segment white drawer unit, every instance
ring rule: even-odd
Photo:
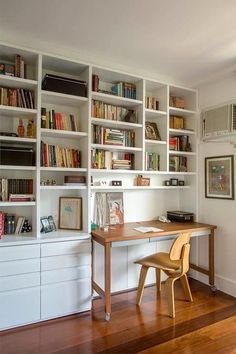
[[[72,241],[47,243],[41,245],[41,313],[42,319],[47,319],[66,315],[91,309],[91,242],[86,240],[87,241]]]
[[[34,245],[4,246],[0,246],[0,330],[38,321],[40,320],[40,245]]]

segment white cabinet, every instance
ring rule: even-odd
[[[14,246],[0,247],[0,329],[4,329],[13,327],[38,321],[40,320],[40,245],[26,245],[24,246]]]
[[[41,319],[47,319],[83,311],[90,310],[91,306],[91,244],[87,241],[69,241],[67,242],[55,242],[41,245]]]

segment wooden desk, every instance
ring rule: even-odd
[[[217,226],[193,222],[181,223],[176,223],[172,222],[167,224],[156,221],[148,221],[144,222],[126,223],[123,225],[110,226],[108,231],[105,231],[98,228],[92,231],[92,248],[94,246],[94,242],[97,242],[104,247],[105,281],[105,287],[104,291],[95,281],[94,276],[94,248],[92,254],[92,287],[105,301],[105,315],[106,320],[110,320],[111,308],[111,247],[118,246],[126,246],[134,244],[139,240],[147,239],[147,242],[152,241],[161,241],[175,238],[180,232],[192,232],[192,237],[197,236],[208,236],[209,242],[209,265],[208,269],[203,268],[190,263],[190,267],[195,270],[208,276],[209,278],[209,283],[213,291],[215,291],[214,278],[214,231]],[[164,230],[159,232],[143,233],[134,230],[135,227],[142,226],[153,226]]]

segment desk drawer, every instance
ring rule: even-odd
[[[63,242],[56,242],[44,244],[41,245],[41,257],[70,254],[83,253],[91,253],[91,242],[85,241],[67,241]]]
[[[6,291],[18,289],[27,288],[38,286],[40,285],[40,273],[38,272],[36,273],[32,273],[16,275],[8,276],[4,277],[0,277],[0,291]]]
[[[65,255],[57,256],[45,257],[41,259],[41,269],[42,271],[49,270],[66,268],[73,267],[77,267],[81,266],[90,265],[91,263],[91,254],[89,253],[79,253],[81,254]]]
[[[30,259],[39,258],[40,256],[40,245],[21,245],[19,246],[6,246],[8,247],[1,246],[0,249],[0,262],[3,261],[7,261],[25,259]]]
[[[87,278],[91,278],[91,267],[89,266],[83,266],[81,267],[77,267],[61,269],[47,271],[43,271],[41,274],[41,283],[42,285],[47,284],[61,282],[75,280]]]
[[[38,272],[40,271],[40,261],[39,257],[34,259],[30,259],[14,261],[0,262],[0,277],[3,276],[8,276],[27,273]]]

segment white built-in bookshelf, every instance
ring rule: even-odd
[[[2,44],[0,44],[0,62],[14,62],[14,57],[17,53],[24,59],[26,66],[25,77],[21,78],[0,74],[0,87],[30,90],[34,97],[34,108],[17,107],[0,104],[0,118],[1,132],[17,133],[19,119],[22,119],[26,130],[28,120],[33,119],[35,127],[35,136],[29,138],[26,133],[24,137],[0,135],[0,145],[9,144],[20,146],[31,146],[35,153],[35,163],[31,166],[8,164],[1,164],[0,179],[5,178],[33,179],[33,186],[35,201],[25,202],[18,202],[0,201],[0,211],[27,217],[32,225],[32,231],[30,235],[36,238],[41,238],[40,229],[40,218],[52,214],[57,224],[58,220],[59,197],[64,196],[71,197],[75,196],[83,198],[83,227],[81,231],[69,232],[74,236],[90,232],[90,224],[93,217],[93,212],[90,201],[91,195],[99,191],[143,191],[148,190],[157,191],[183,191],[188,199],[188,192],[196,187],[197,159],[196,129],[197,125],[197,94],[196,90],[169,84],[105,68],[75,60]],[[42,81],[46,73],[85,81],[87,85],[87,92],[85,97],[46,90],[42,90]],[[47,146],[58,146],[62,149],[70,149],[79,150],[81,159],[80,165],[75,167],[69,166],[42,165],[41,150],[41,141]],[[41,108],[51,111],[59,112],[63,115],[70,114],[76,118],[77,131],[70,129],[54,129],[41,126]],[[131,169],[114,169],[112,164],[107,168],[100,168],[91,161],[92,151],[111,157],[115,154],[132,155]],[[126,132],[127,135],[134,134],[134,143],[128,142],[130,146],[105,142],[94,142],[94,126],[105,135],[111,130]],[[135,119],[117,119],[95,115],[94,108],[97,102],[107,109],[125,109],[135,115]],[[64,185],[64,177],[69,175],[81,175],[86,177],[86,185]],[[160,135],[160,140],[148,139],[145,134],[145,127],[147,123],[156,124]],[[190,147],[187,152],[171,148],[169,142],[173,137],[181,142],[186,138]],[[112,87],[120,82],[124,83],[124,90],[128,91],[127,97],[111,94]],[[185,109],[171,106],[170,101],[170,96],[182,97],[185,103]],[[182,117],[185,126],[180,129],[170,126],[170,116]],[[150,178],[150,186],[136,186],[136,177],[141,174]],[[147,156],[154,156],[158,156],[158,165],[155,169],[147,167]],[[170,186],[166,185],[164,181],[174,178],[184,181],[184,185]],[[175,161],[186,161],[186,170],[177,170],[174,165]],[[99,77],[99,90],[95,89],[93,83],[93,76]],[[111,181],[118,179],[122,181],[122,186],[112,186]],[[155,103],[154,108],[147,104],[147,96]],[[54,181],[54,185],[42,184],[42,181]],[[106,185],[99,185],[101,180],[106,181]]]

